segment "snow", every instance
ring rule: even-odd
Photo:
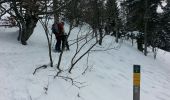
[[[49,67],[45,69],[38,70],[36,74],[33,76],[34,69],[42,65],[49,63],[48,50],[47,41],[42,26],[38,23],[34,33],[28,41],[28,45],[26,46],[21,45],[17,40],[18,30],[17,28],[0,28],[0,100],[133,100],[133,65],[137,64],[141,65],[141,100],[170,100],[170,63],[169,61],[170,57],[170,53],[165,51],[159,50],[158,51],[157,59],[154,60],[152,52],[148,56],[144,56],[141,52],[136,49],[136,46],[132,46],[130,41],[125,41],[121,44],[116,44],[112,36],[106,36],[103,41],[103,45],[101,46],[97,45],[93,50],[107,49],[108,47],[115,48],[111,50],[91,52],[89,56],[89,68],[84,76],[81,74],[86,67],[86,57],[81,60],[77,65],[70,75],[66,73],[62,73],[62,75],[67,75],[73,78],[78,82],[84,82],[83,87],[80,89],[72,85],[70,81],[66,81],[63,79],[58,77],[54,79],[53,76],[56,75],[56,69]],[[70,64],[69,60],[75,52],[76,45],[73,45],[69,48],[72,50],[64,52],[62,65],[62,69],[67,69]],[[80,28],[75,28],[72,32],[69,40],[75,39],[78,32]],[[55,65],[57,63],[59,54],[57,53],[53,53],[53,57]],[[88,30],[88,27],[83,27],[83,31]],[[66,32],[68,32],[68,25],[65,26]],[[82,51],[82,52],[86,50],[88,46]],[[49,88],[46,92],[45,88]],[[89,47],[91,44],[89,42]],[[50,23],[49,29],[51,25]]]

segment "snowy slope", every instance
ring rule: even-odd
[[[40,69],[33,77],[33,72],[35,68],[41,65],[49,63],[47,41],[44,33],[42,28],[39,23],[36,28],[34,33],[28,42],[29,45],[25,46],[22,45],[16,40],[17,36],[17,28],[7,29],[9,28],[0,28],[0,100],[132,100],[133,94],[133,64],[140,64],[142,68],[141,71],[141,100],[170,100],[170,62],[168,61],[170,58],[170,53],[163,51],[159,50],[157,59],[154,60],[151,53],[146,57],[128,42],[124,41],[121,45],[115,43],[112,37],[108,36],[104,37],[104,42],[102,47],[98,46],[94,48],[97,50],[103,48],[104,49],[110,46],[113,47],[121,47],[119,48],[110,50],[101,52],[101,51],[94,52],[90,53],[89,64],[90,68],[88,70],[85,75],[81,75],[82,71],[86,68],[86,58],[82,59],[70,76],[74,78],[79,82],[85,82],[80,90],[74,86],[68,81],[66,81],[60,78],[52,79],[56,72],[55,68]],[[65,52],[63,59],[62,66],[63,68],[69,66],[69,60],[72,56],[75,50],[75,46],[71,46],[71,50]],[[72,35],[69,39],[72,39],[76,37],[74,34],[78,33],[78,28],[73,30]],[[59,53],[53,53],[54,62],[57,63]],[[44,88],[48,87],[47,94]],[[68,31],[68,27],[66,27],[66,31]]]

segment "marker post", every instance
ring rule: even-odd
[[[140,65],[134,65],[133,68],[134,66],[133,79],[133,100],[140,100]]]

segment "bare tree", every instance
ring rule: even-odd
[[[47,42],[48,43],[48,49],[49,49],[48,52],[49,52],[49,58],[50,58],[50,66],[53,67],[53,59],[52,59],[52,53],[51,52],[52,52],[52,49],[51,48],[52,48],[52,45],[51,44],[52,44],[52,33],[50,33],[48,28],[49,17],[51,16],[46,13],[46,15],[45,15],[45,19],[39,19],[39,21],[40,21],[41,25],[43,26],[45,33],[46,34]],[[48,10],[47,9],[48,8],[46,4],[46,9],[45,10],[47,12]],[[46,3],[47,4],[47,3]],[[44,21],[43,21],[44,20]]]

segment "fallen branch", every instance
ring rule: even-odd
[[[40,68],[44,69],[47,68],[47,65],[43,65],[39,67],[34,70],[33,75],[38,71],[36,70],[42,69]]]

